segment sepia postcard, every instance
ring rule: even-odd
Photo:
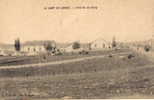
[[[73,99],[154,99],[154,0],[0,0],[0,100],[49,100],[60,99],[64,100]]]

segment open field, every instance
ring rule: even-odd
[[[40,100],[44,99],[55,98],[108,98],[113,98],[124,97],[133,98],[132,95],[135,95],[145,97],[154,97],[154,74],[153,76],[154,70],[154,63],[146,57],[134,52],[130,53],[136,56],[128,60],[128,54],[121,55],[118,50],[113,57],[106,56],[102,58],[97,58],[86,60],[79,62],[75,62],[64,64],[59,64],[50,66],[30,68],[7,69],[0,70],[0,98],[8,98],[8,100],[14,98],[17,100],[23,98],[30,100],[36,99],[36,100],[40,99]],[[122,52],[129,52],[127,51],[119,51]]]
[[[107,51],[92,51],[88,53],[90,54],[86,55],[82,55],[84,54],[80,55],[75,53],[71,54],[73,53],[62,54],[64,55],[50,56],[45,55],[31,56],[16,56],[18,57],[12,56],[6,56],[8,57],[2,56],[0,58],[0,66],[4,66],[15,65],[20,65],[29,64],[44,63],[54,61],[58,61],[70,59],[77,58],[79,58],[91,56],[102,55],[107,54],[111,52],[114,53],[115,51],[111,50]],[[118,51],[115,52],[121,52],[126,51],[124,50],[118,50]],[[44,58],[45,56],[45,60]]]
[[[108,57],[108,54],[99,55],[95,56],[91,56],[87,57],[83,56],[79,58],[58,61],[54,62],[54,61],[50,63],[34,64],[23,65],[13,66],[1,66],[0,69],[0,77],[17,77],[26,76],[24,77],[34,76],[51,75],[76,73],[91,72],[96,72],[98,70],[107,70],[113,69],[112,64],[117,64],[118,58],[122,56],[126,56],[126,59],[129,53],[123,51],[122,54],[118,52],[115,52],[117,53],[110,51],[113,53],[119,55],[117,56],[113,56],[111,60],[111,57]],[[123,62],[118,62],[118,65],[119,67],[122,66]],[[127,63],[127,61],[124,62]],[[61,57],[60,55],[59,57]],[[74,55],[73,56],[74,58]],[[124,59],[125,61],[125,58]],[[113,63],[110,63],[111,62]]]

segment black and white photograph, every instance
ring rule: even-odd
[[[0,100],[49,100],[60,99],[64,100],[73,99],[154,99],[154,0],[0,0]]]

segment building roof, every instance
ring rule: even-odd
[[[55,43],[57,44],[57,48],[66,48],[72,45],[72,43]]]
[[[109,42],[102,38],[99,38],[91,42],[91,44],[97,42],[98,41],[102,41],[108,44],[109,44]]]
[[[22,44],[22,46],[42,46],[46,43],[45,42],[55,43],[55,44],[57,43],[53,40],[51,41],[45,40],[41,40],[39,41],[28,41]]]

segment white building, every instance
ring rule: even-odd
[[[21,51],[24,52],[28,53],[30,55],[36,55],[37,54],[46,52],[46,50],[44,44],[46,41],[29,41],[25,43],[21,46]],[[51,45],[56,45],[54,41],[49,41],[53,44]]]
[[[63,49],[65,50],[63,51],[67,52],[71,52],[75,49],[73,49],[73,45],[72,44],[67,47]]]
[[[98,39],[92,42],[90,47],[91,47],[92,50],[106,50],[111,48],[111,44],[103,39],[101,38]]]
[[[44,47],[45,46],[37,45],[26,45],[22,47],[21,51],[26,52],[37,52],[37,53],[41,52],[45,52],[46,51]]]
[[[14,54],[15,52],[15,50],[14,45],[10,44],[0,44],[0,55],[3,56],[10,56]]]

